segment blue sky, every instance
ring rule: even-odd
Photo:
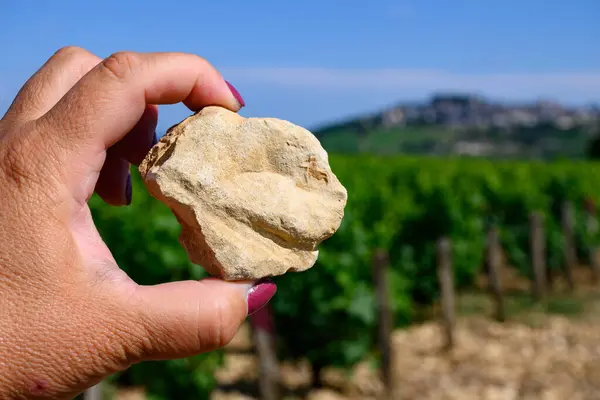
[[[21,85],[55,50],[65,45],[78,45],[103,57],[120,50],[149,51],[181,51],[199,54],[211,62],[239,89],[248,104],[242,115],[285,118],[309,128],[354,114],[368,112],[399,101],[424,99],[436,91],[473,91],[496,99],[520,101],[545,97],[569,103],[600,102],[600,0],[507,0],[494,2],[477,0],[390,0],[214,1],[57,1],[28,3],[0,1],[0,47],[3,53],[0,68],[0,113],[5,110]],[[159,132],[189,114],[182,105],[161,107]]]

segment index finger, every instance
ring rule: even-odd
[[[53,143],[68,141],[66,148],[90,149],[95,151],[103,151],[123,138],[136,124],[143,114],[147,104],[172,104],[182,102],[193,112],[207,106],[215,104],[237,112],[242,106],[227,83],[215,68],[200,56],[183,53],[144,53],[120,52],[112,55],[101,62],[80,80],[50,111],[40,118],[43,125],[48,124],[54,128],[48,131],[60,137],[50,138]]]

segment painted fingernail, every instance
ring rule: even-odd
[[[127,179],[126,185],[126,189],[125,193],[126,197],[126,205],[130,205],[132,201],[132,186],[131,175],[129,175]]]
[[[248,316],[249,316],[255,313],[268,303],[275,294],[277,290],[275,283],[268,279],[264,279],[256,282],[253,287],[251,287],[248,293],[247,304],[248,302]]]
[[[238,91],[232,84],[227,81],[225,81],[236,100],[239,103],[240,107],[240,108],[245,106],[245,103],[242,97]]]
[[[158,141],[157,135],[155,131],[153,138],[152,145],[152,146],[156,145]]]

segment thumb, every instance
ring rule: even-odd
[[[141,360],[154,360],[182,358],[221,348],[230,342],[247,316],[259,310],[272,298],[276,291],[276,285],[267,279],[254,282],[228,282],[214,278],[208,278],[200,281],[185,281],[161,284],[153,286],[138,286],[128,301],[130,309],[134,312],[136,328],[131,330],[133,336],[132,357]]]

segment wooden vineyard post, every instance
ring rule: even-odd
[[[444,334],[444,350],[450,350],[454,345],[455,302],[454,295],[454,284],[452,263],[451,250],[451,242],[449,238],[443,237],[438,240],[437,247],[438,279],[439,279],[442,305],[442,327]]]
[[[495,319],[501,322],[505,320],[505,311],[502,293],[500,277],[501,262],[500,245],[498,230],[494,227],[490,227],[488,230],[487,241],[487,263],[489,267],[488,277],[489,281],[489,288],[494,298],[496,306]]]
[[[374,255],[373,263],[374,273],[374,280],[376,295],[376,303],[378,314],[378,338],[381,361],[381,377],[384,388],[384,399],[391,399],[394,392],[392,371],[393,367],[393,361],[391,344],[392,322],[392,311],[389,305],[388,270],[389,264],[388,254],[383,250],[377,250]]]
[[[547,278],[546,273],[545,238],[542,213],[534,212],[530,216],[530,250],[533,273],[533,296],[538,300],[542,299],[546,293],[546,284]]]
[[[96,385],[86,390],[83,394],[83,399],[86,400],[103,400],[103,387],[102,382],[101,382]]]
[[[564,249],[565,275],[569,289],[574,290],[574,285],[573,270],[575,267],[577,260],[574,238],[574,216],[572,203],[568,201],[563,203],[562,210],[562,225]]]
[[[279,363],[276,354],[276,350],[274,328],[273,318],[269,303],[250,317],[252,329],[252,339],[259,361],[259,385],[260,399],[269,400],[280,400],[281,398]]]
[[[592,241],[595,242],[598,234],[598,222],[595,208],[594,204],[588,201],[586,205],[586,228],[588,237],[592,238]],[[600,263],[596,255],[597,250],[598,250],[594,242],[587,250],[589,255],[589,260],[592,270],[595,284],[600,281]]]

